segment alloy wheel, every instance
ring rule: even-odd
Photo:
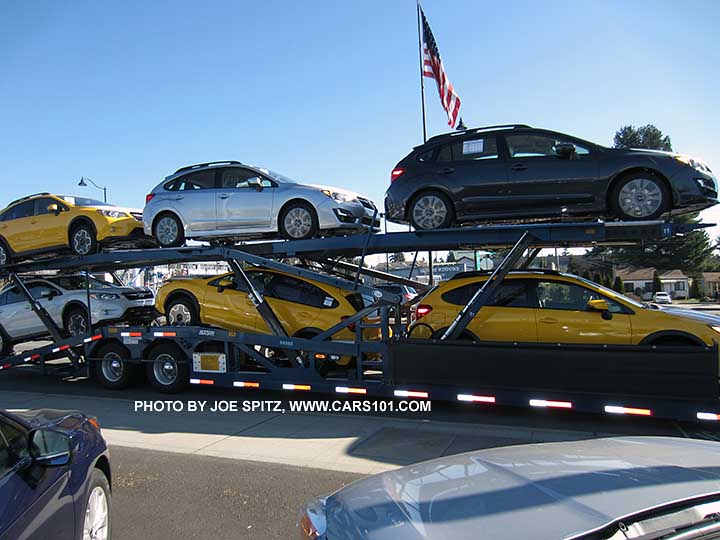
[[[68,319],[67,326],[67,331],[70,336],[76,336],[88,332],[88,325],[86,316],[82,313],[76,312],[70,315]]]
[[[177,303],[172,306],[169,311],[168,316],[168,323],[172,325],[187,325],[191,324],[192,319],[192,315],[190,310],[185,304],[181,303]]]
[[[176,360],[170,354],[161,354],[155,359],[153,367],[153,373],[157,381],[162,385],[169,386],[175,382],[178,376],[178,369]]]
[[[641,218],[653,215],[661,207],[663,196],[660,186],[653,179],[637,178],[626,183],[620,190],[618,200],[622,212],[630,216]]]
[[[92,238],[89,232],[84,228],[79,228],[73,235],[73,249],[77,254],[82,255],[86,255],[90,252],[92,244]]]
[[[293,238],[302,238],[308,235],[312,228],[312,217],[309,211],[305,208],[298,207],[290,210],[284,217],[283,223],[285,231]]]
[[[86,509],[83,530],[83,540],[108,540],[109,516],[107,496],[103,488],[98,486],[91,491],[88,501]]]
[[[163,216],[158,222],[156,228],[156,236],[160,244],[167,246],[167,245],[171,245],[177,241],[179,233],[179,229],[177,221],[173,218],[169,216]]]
[[[420,197],[413,206],[412,211],[413,222],[421,229],[436,229],[444,222],[448,214],[448,209],[446,204],[438,195],[428,194]]]
[[[4,246],[0,244],[0,266],[7,264],[8,261],[7,252]]]

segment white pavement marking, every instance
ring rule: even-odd
[[[613,435],[585,432],[431,421],[400,418],[353,415],[254,412],[250,413],[177,413],[135,412],[132,399],[3,391],[0,397],[0,407],[11,410],[45,408],[81,410],[98,418],[104,435],[110,445],[248,460],[368,474],[377,473],[420,461],[475,449],[524,443],[582,439]],[[173,400],[166,395],[157,400]]]

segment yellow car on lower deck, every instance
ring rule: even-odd
[[[316,281],[269,269],[247,269],[246,273],[254,288],[264,296],[285,330],[290,336],[310,338],[332,327],[364,308],[365,304],[361,294]],[[229,273],[218,276],[195,278],[174,278],[158,289],[155,308],[166,316],[168,324],[204,324],[241,332],[269,334],[270,330],[252,302],[246,290],[238,285],[233,274]],[[335,334],[332,339],[352,341],[356,338],[354,331],[346,327]],[[365,328],[363,332],[364,339],[380,339],[380,328]]]
[[[133,246],[143,242],[149,244],[152,240],[144,235],[141,210],[123,208],[89,198],[41,193],[16,200],[0,213],[0,265],[38,254],[69,250],[78,255],[86,255],[96,252],[102,245]]]
[[[508,342],[528,342],[586,344],[701,345],[711,346],[720,339],[720,317],[682,308],[664,308],[637,301],[578,276],[554,272],[524,271],[509,273],[494,293],[488,304],[482,307],[468,325],[460,339]],[[476,292],[488,279],[488,273],[467,272],[459,274],[435,287],[414,307],[408,334],[413,338],[436,338],[441,336]]]

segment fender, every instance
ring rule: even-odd
[[[665,330],[650,334],[641,340],[639,344],[645,346],[652,345],[652,342],[664,338],[677,338],[690,341],[698,346],[707,347],[708,345],[706,344],[698,337],[686,332],[674,330]]]

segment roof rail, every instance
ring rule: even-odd
[[[173,175],[177,174],[181,172],[202,168],[212,165],[226,164],[237,165],[242,165],[242,163],[238,161],[232,160],[227,160],[225,161],[219,161],[209,162],[191,165],[182,167],[174,172]]]
[[[473,133],[478,133],[484,131],[495,129],[510,128],[531,128],[532,126],[525,124],[501,124],[497,125],[484,126],[475,128],[469,128],[465,130],[446,133],[437,135],[430,138],[428,142],[432,141],[436,139],[443,138],[450,136],[459,136],[464,134]]]
[[[530,267],[530,268],[510,270],[509,274],[528,273],[555,275],[561,275],[562,273],[556,270]],[[453,275],[449,280],[461,279],[466,278],[487,276],[493,273],[491,270],[487,271],[483,270],[472,270],[470,271],[460,272]]]
[[[19,202],[30,199],[34,197],[41,196],[46,196],[51,194],[48,192],[41,192],[19,198],[7,204],[8,207],[13,205]]]

